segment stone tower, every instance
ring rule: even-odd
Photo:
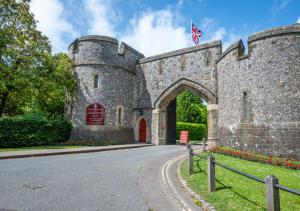
[[[133,129],[131,125],[132,114],[134,105],[134,89],[136,70],[136,66],[137,60],[144,57],[143,55],[126,44],[122,42],[119,47],[118,40],[109,37],[92,35],[79,38],[72,43],[69,48],[69,53],[75,64],[75,72],[78,82],[78,92],[75,100],[69,109],[69,115],[73,124],[72,139],[91,140],[97,140],[116,141],[120,143],[134,142],[134,136]]]

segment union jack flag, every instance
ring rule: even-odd
[[[203,34],[201,30],[199,30],[197,26],[192,23],[192,34],[193,42],[194,40],[195,44],[198,44],[199,43],[199,39]]]

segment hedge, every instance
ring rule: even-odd
[[[0,147],[23,147],[45,145],[51,145],[59,143],[68,140],[71,130],[71,124],[62,118],[50,118],[50,119],[43,117],[32,117],[21,116],[17,117],[8,117],[0,118]]]
[[[179,140],[180,138],[180,131],[189,131],[189,140],[202,140],[203,138],[207,139],[207,129],[205,124],[189,123],[181,122],[177,122],[176,125],[176,139]]]

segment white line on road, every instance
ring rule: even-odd
[[[183,156],[179,156],[179,157],[174,158],[165,163],[163,167],[162,168],[162,177],[164,182],[169,189],[173,192],[178,200],[176,201],[180,203],[181,207],[183,207],[183,211],[184,210],[192,211],[192,210],[185,202],[179,194],[178,191],[176,191],[175,187],[172,182],[170,178],[169,172],[170,166],[180,159],[182,159]]]

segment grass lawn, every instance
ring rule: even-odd
[[[206,201],[210,203],[218,210],[265,210],[265,185],[252,180],[216,165],[216,192],[212,193],[207,193],[207,161],[194,157],[194,175],[188,176],[187,161],[184,162],[181,168],[182,177],[187,181],[188,186],[192,188],[197,193],[203,197]],[[279,178],[279,183],[293,189],[300,190],[300,171],[298,170],[287,169],[282,167],[273,166],[240,159],[218,154],[213,154],[216,160],[229,166],[260,178],[264,178],[269,175],[273,175]],[[281,210],[289,210],[291,211],[300,210],[300,196],[299,196],[280,190],[280,202]],[[207,153],[200,153],[204,156],[207,156]]]
[[[47,146],[40,146],[26,147],[10,148],[0,148],[0,152],[4,152],[17,151],[36,150],[53,149],[64,149],[77,148],[86,147],[84,146],[72,146],[56,145],[51,145]]]

